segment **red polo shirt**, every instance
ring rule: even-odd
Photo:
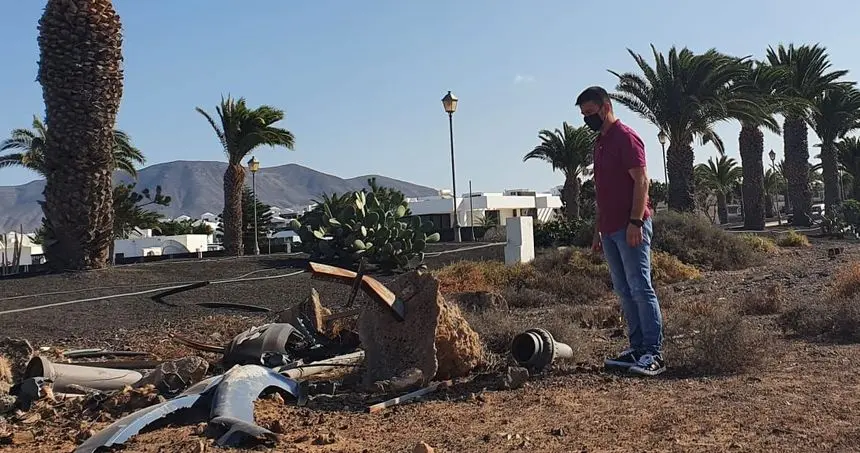
[[[598,227],[600,232],[605,234],[614,233],[627,227],[631,218],[634,193],[634,182],[628,171],[633,168],[646,167],[646,159],[643,141],[634,130],[617,119],[605,133],[600,135],[595,145],[594,156],[594,173],[596,197],[599,212]],[[645,220],[651,215],[646,196]]]

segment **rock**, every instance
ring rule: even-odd
[[[333,432],[329,432],[325,434],[320,434],[313,442],[313,444],[318,445],[328,445],[336,443],[340,440],[336,433]]]
[[[424,382],[421,370],[415,368],[404,371],[400,376],[396,376],[389,380],[379,381],[375,383],[375,390],[381,393],[394,393],[406,391],[406,390],[419,385]]]
[[[506,300],[502,294],[496,292],[482,291],[471,291],[467,292],[460,292],[447,297],[450,301],[458,303],[462,307],[471,310],[479,311],[490,310],[506,310],[509,308]]]
[[[479,337],[470,327],[456,306],[445,302],[439,292],[439,281],[430,274],[413,271],[399,277],[387,287],[404,302],[406,315],[403,322],[396,320],[388,309],[375,302],[368,305],[358,320],[358,334],[365,353],[366,372],[364,378],[365,385],[369,386],[378,381],[388,380],[403,375],[413,368],[421,371],[423,384],[435,379],[447,379],[466,375],[481,361],[483,350]]]
[[[201,380],[205,375],[210,364],[204,359],[198,356],[190,356],[184,358],[163,363],[132,386],[136,388],[148,385],[154,385],[161,393],[174,393],[183,390],[189,386]]]
[[[435,450],[429,445],[425,442],[419,442],[412,448],[412,453],[434,453]]]
[[[35,350],[27,339],[12,338],[6,337],[0,341],[0,356],[5,357],[8,361],[12,371],[13,382],[19,382],[22,378],[25,372],[28,363],[33,356]]]
[[[14,383],[12,371],[8,360],[4,357],[0,355],[0,395],[7,394],[9,393],[9,391]]]
[[[16,407],[16,403],[17,399],[13,396],[8,394],[0,394],[0,415],[13,411]]]
[[[311,292],[306,300],[298,304],[291,307],[280,314],[275,322],[280,323],[289,323],[295,325],[295,319],[304,314],[310,320],[313,327],[321,334],[325,334],[325,317],[332,312],[322,306],[319,294],[315,288],[311,288]]]
[[[529,373],[527,369],[522,367],[508,367],[506,373],[504,377],[504,384],[505,388],[510,389],[516,389],[522,387],[529,377]]]

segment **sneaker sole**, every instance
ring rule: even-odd
[[[652,377],[661,374],[667,370],[665,366],[657,370],[652,371],[643,369],[635,366],[628,367],[629,372],[639,375]]]

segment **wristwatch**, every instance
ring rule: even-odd
[[[629,223],[636,226],[640,228],[644,226],[644,221],[640,219],[631,219],[630,218]]]

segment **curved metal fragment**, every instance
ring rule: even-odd
[[[207,404],[212,396],[212,391],[222,381],[223,375],[218,375],[203,380],[193,385],[178,396],[170,400],[139,410],[116,421],[91,437],[76,449],[74,453],[93,453],[100,448],[123,443],[152,423],[177,411],[199,405]]]
[[[254,402],[264,390],[273,387],[284,391],[295,397],[300,405],[306,404],[306,394],[296,381],[283,376],[272,370],[258,365],[237,365],[225,373],[222,381],[218,386],[214,393],[209,424],[217,427],[226,428],[226,432],[217,439],[216,443],[220,446],[235,445],[247,437],[258,439],[274,439],[274,433],[255,424],[254,417]]]

